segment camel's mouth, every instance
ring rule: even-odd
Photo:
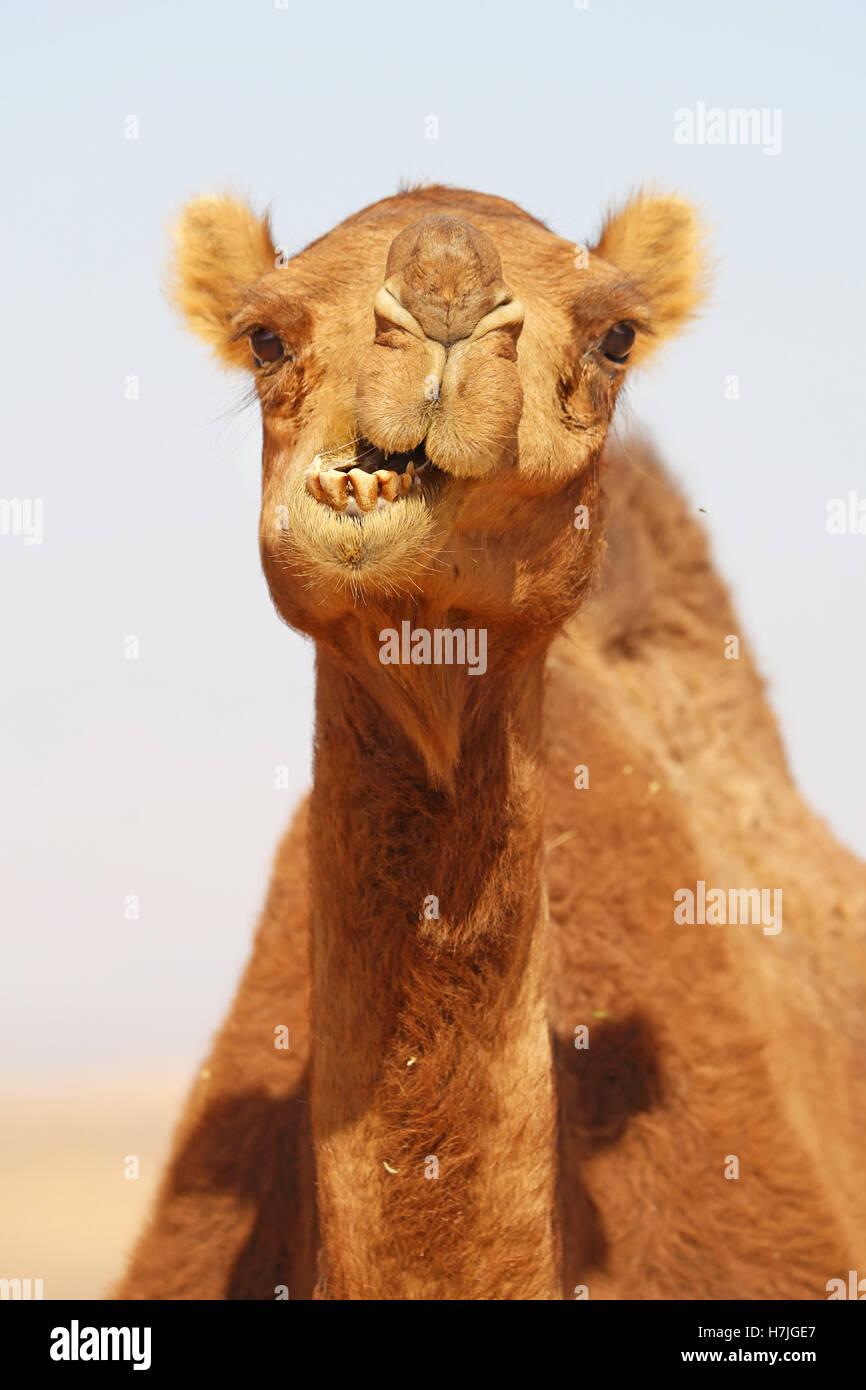
[[[380,510],[389,510],[410,495],[422,496],[425,482],[430,481],[438,471],[426,456],[422,443],[409,453],[387,454],[364,438],[360,437],[343,446],[317,454],[304,474],[305,490],[319,503],[338,515],[358,519]]]

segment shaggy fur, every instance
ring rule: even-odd
[[[318,644],[314,791],[284,840],[250,963],[231,1011],[189,1100],[155,1210],[117,1295],[126,1298],[272,1298],[281,1285],[295,1298],[552,1299],[586,1286],[591,1297],[821,1298],[828,1281],[865,1262],[866,1210],[854,1158],[862,1141],[866,874],[798,800],[749,653],[724,661],[724,637],[738,629],[698,528],[648,452],[606,452],[610,548],[600,592],[573,617],[602,565],[601,450],[625,370],[605,361],[597,345],[614,322],[634,325],[638,361],[694,312],[703,274],[696,220],[681,199],[639,199],[610,221],[587,268],[574,265],[574,249],[504,199],[438,188],[411,190],[357,214],[277,272],[261,267],[266,228],[232,202],[196,202],[178,229],[177,295],[191,323],[233,364],[244,334],[259,325],[279,334],[291,356],[257,375],[264,422],[263,563],[278,611]],[[360,527],[330,514],[302,490],[303,467],[316,452],[363,435],[383,449],[399,419],[439,469],[437,491]],[[491,658],[483,678],[456,667],[380,665],[375,634],[407,617],[416,626],[486,627]],[[673,922],[674,893],[697,883],[783,889],[784,928],[774,937],[753,926],[684,926]],[[291,1052],[272,1047],[278,1023],[290,1027]],[[421,388],[432,370],[441,389],[433,407]],[[589,767],[590,788],[574,789],[576,766]],[[572,524],[578,506],[588,507],[589,530]],[[589,1048],[575,1048],[575,1030],[587,1026]]]

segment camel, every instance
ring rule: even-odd
[[[792,782],[764,689],[697,520],[646,442],[608,437],[623,383],[701,308],[707,279],[698,213],[681,197],[643,192],[609,215],[598,240],[583,253],[510,201],[437,185],[408,188],[357,213],[283,264],[267,220],[233,197],[197,198],[175,227],[173,287],[182,314],[223,365],[252,373],[263,416],[262,564],[278,615],[315,642],[317,681],[313,787],[284,836],[249,961],[230,1012],[191,1090],[153,1212],[113,1296],[124,1299],[823,1299],[851,1269],[866,1273],[866,1199],[859,1173],[864,1112],[866,870],[805,806]]]

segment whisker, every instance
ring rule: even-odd
[[[362,440],[362,436],[358,436],[328,450],[320,450],[317,457],[325,457],[331,454],[341,451]]]

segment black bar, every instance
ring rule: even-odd
[[[511,1357],[533,1355],[536,1379],[542,1366],[550,1366],[551,1345],[526,1342],[526,1335],[558,1333],[563,1342],[553,1351],[577,1372],[593,1366],[604,1371],[604,1383],[614,1382],[619,1371],[638,1370],[649,1374],[713,1365],[724,1368],[803,1366],[825,1377],[859,1364],[865,1316],[839,1302],[727,1302],[723,1303],[579,1302],[545,1313],[538,1305],[526,1306],[516,1322],[511,1306],[482,1311],[477,1304],[452,1313],[450,1304],[426,1311],[423,1328],[416,1321],[421,1309],[393,1304],[263,1303],[21,1301],[0,1305],[4,1353],[23,1371],[47,1371],[52,1379],[82,1375],[91,1379],[107,1368],[112,1375],[135,1375],[134,1361],[141,1363],[140,1377],[190,1371],[236,1372],[247,1380],[259,1367],[274,1366],[296,1379],[314,1355],[330,1377],[342,1357],[367,1372],[402,1381],[434,1372],[438,1347],[445,1367],[455,1370],[455,1345],[448,1334],[456,1329],[465,1352],[473,1353],[486,1368],[502,1359],[516,1373]],[[405,1337],[424,1330],[433,1336],[417,1369],[407,1361]],[[88,1329],[127,1329],[97,1339]],[[78,1360],[53,1359],[51,1349],[70,1355],[78,1349]],[[106,1359],[83,1359],[95,1347]],[[115,1350],[127,1360],[110,1359]]]

